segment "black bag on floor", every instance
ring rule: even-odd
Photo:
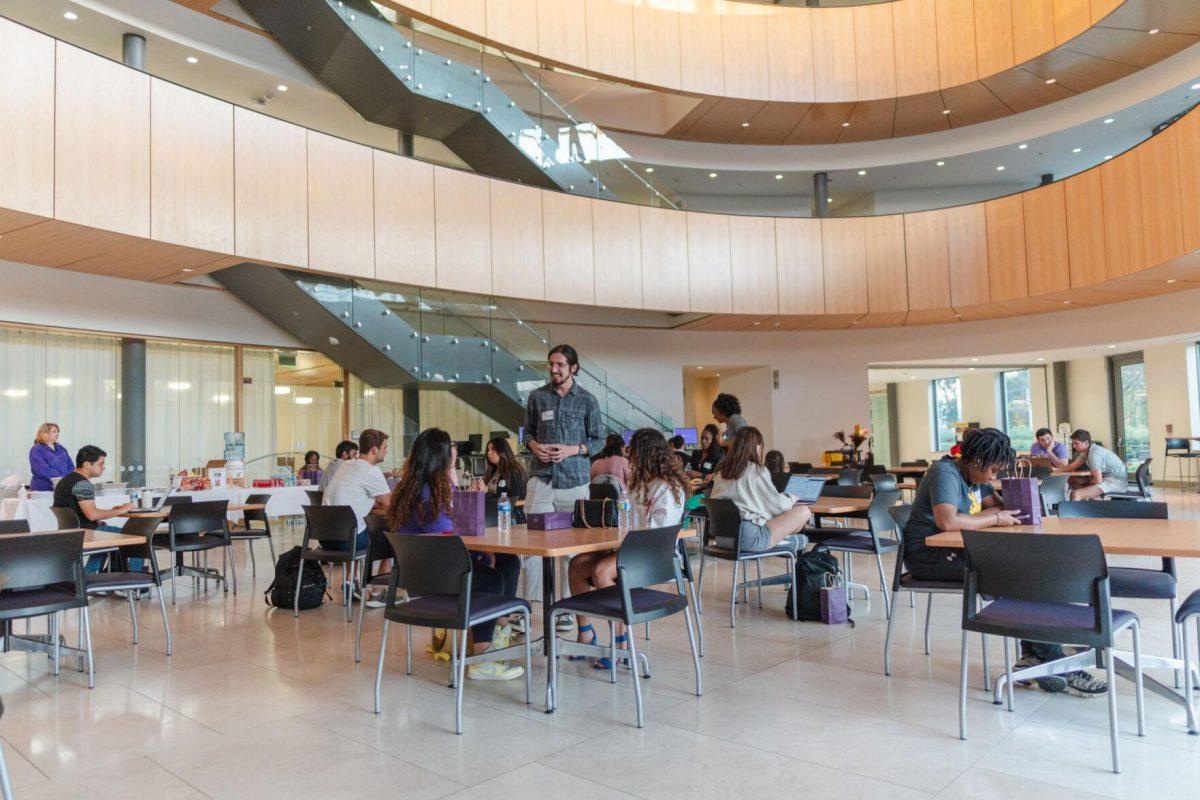
[[[297,546],[280,555],[275,567],[275,578],[263,594],[267,605],[282,608],[293,608],[297,581],[301,559],[301,548]],[[319,607],[322,603],[327,587],[327,579],[323,569],[316,562],[309,562],[305,567],[303,574],[303,584],[300,588],[299,609],[309,609]]]
[[[828,585],[826,575],[833,575],[840,581],[841,577],[839,563],[827,548],[818,546],[807,552],[800,553],[797,558],[793,586],[789,589],[784,607],[788,616],[792,617],[792,592],[798,590],[797,603],[797,621],[821,621],[820,593],[822,588]]]

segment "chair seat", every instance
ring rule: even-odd
[[[816,544],[822,545],[832,549],[861,551],[870,553],[875,551],[875,545],[869,531],[858,529],[825,529],[815,528],[810,530],[818,533],[818,538],[810,539]],[[880,552],[889,552],[898,548],[898,542],[894,539],[880,537],[878,541]]]
[[[308,561],[316,561],[328,563],[344,563],[350,561],[350,550],[333,550],[322,548],[311,548],[303,552],[303,558]],[[356,558],[366,556],[364,552],[358,552]]]
[[[86,599],[76,597],[74,586],[54,585],[33,589],[0,591],[0,619],[17,619],[25,617],[40,616],[60,611],[83,607],[87,605]]]
[[[1139,501],[1147,499],[1142,493],[1134,491],[1136,492],[1128,492],[1108,493],[1104,496],[1109,500],[1122,500]]]
[[[551,610],[564,610],[589,616],[596,616],[620,620],[623,616],[620,588],[613,586],[587,592],[581,595],[564,598],[553,605]],[[680,611],[686,607],[686,597],[677,593],[665,592],[653,589],[639,588],[631,590],[630,595],[633,605],[633,614],[634,618],[646,615],[664,616]]]
[[[246,529],[232,529],[230,532],[231,539],[238,540],[264,538],[270,538],[270,532],[262,529]]]
[[[1110,587],[1111,597],[1146,599],[1160,599],[1169,600],[1177,597],[1177,586],[1175,578],[1168,573],[1159,570],[1119,567],[1109,567]]]
[[[1178,609],[1175,618],[1176,622],[1181,624],[1191,616],[1200,614],[1200,589],[1197,589],[1189,595]]]
[[[716,545],[709,545],[704,548],[704,553],[709,556],[727,560],[737,560],[741,558],[756,557],[772,555],[794,555],[793,551],[787,547],[777,546],[761,551],[744,551],[739,554],[735,554],[731,548],[723,548]]]
[[[460,599],[458,594],[429,594],[384,608],[385,617],[391,621],[427,627],[456,627]],[[466,623],[466,627],[510,613],[521,611],[528,613],[531,607],[524,599],[485,593],[473,593],[470,597],[470,616]]]
[[[1042,629],[1062,629],[1065,633],[1074,630],[1087,631],[1092,629],[1095,621],[1094,611],[1091,607],[1062,603],[1054,603],[1001,599],[991,603],[975,614],[975,622],[987,625],[997,625],[1017,629],[1035,627]],[[1113,631],[1122,629],[1138,619],[1135,613],[1126,610],[1112,609]]]
[[[921,591],[963,591],[963,581],[945,581],[939,580],[917,579],[910,573],[903,573],[898,584],[902,590]]]
[[[174,552],[190,552],[217,549],[225,546],[225,538],[217,535],[185,534],[175,536],[175,543]],[[168,534],[157,534],[152,545],[157,549],[166,550],[172,550]]]
[[[87,591],[102,591],[130,587],[136,588],[145,587],[152,587],[156,585],[153,576],[148,573],[140,572],[98,572],[96,573],[86,573],[85,578]]]

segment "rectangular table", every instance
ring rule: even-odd
[[[1047,517],[1041,524],[994,528],[986,530],[1007,533],[1033,533],[1049,535],[1080,534],[1097,534],[1105,554],[1145,556],[1164,558],[1200,558],[1200,519],[1153,520],[1149,519],[1073,518]],[[1039,677],[1097,665],[1094,651],[1085,651],[1029,669],[1013,672],[1014,679]],[[1144,676],[1144,688],[1187,708],[1190,730],[1200,730],[1196,712],[1178,692],[1148,676]],[[960,548],[964,546],[961,532],[940,532],[925,539],[927,546],[936,547]],[[1183,660],[1142,654],[1143,668],[1183,669]],[[1132,680],[1132,654],[1125,651],[1114,651],[1119,675]],[[994,701],[1000,703],[1005,677],[1000,677],[994,686]],[[1191,680],[1193,676],[1184,676],[1184,680]]]

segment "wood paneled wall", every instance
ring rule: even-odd
[[[724,0],[386,0],[389,5],[512,50],[615,79],[704,94],[758,100],[813,102],[852,102],[932,92],[995,75],[1049,51],[1091,27],[1124,0],[899,0],[847,8],[816,8],[762,5]]]
[[[982,203],[925,212],[866,218],[809,219],[729,216],[626,205],[536,189],[379,152],[191,92],[15,26],[0,24],[0,64],[13,52],[24,53],[0,79],[6,114],[0,115],[0,141],[31,163],[16,162],[0,183],[0,257],[157,280],[191,267],[237,258],[349,276],[546,301],[725,315],[748,324],[779,316],[804,318],[809,326],[920,324],[1027,312],[1065,302],[1100,303],[1164,290],[1173,263],[1200,246],[1200,109],[1124,155],[1059,183]],[[37,131],[57,131],[50,144],[24,131],[28,119]]]

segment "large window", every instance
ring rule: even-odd
[[[931,385],[932,427],[933,451],[948,451],[956,443],[955,426],[961,419],[961,395],[960,380],[955,377],[934,380]]]
[[[1005,432],[1009,435],[1013,448],[1020,452],[1028,451],[1033,442],[1033,421],[1032,396],[1029,370],[1013,370],[1001,372],[1000,387],[1002,411],[1002,419]]]

